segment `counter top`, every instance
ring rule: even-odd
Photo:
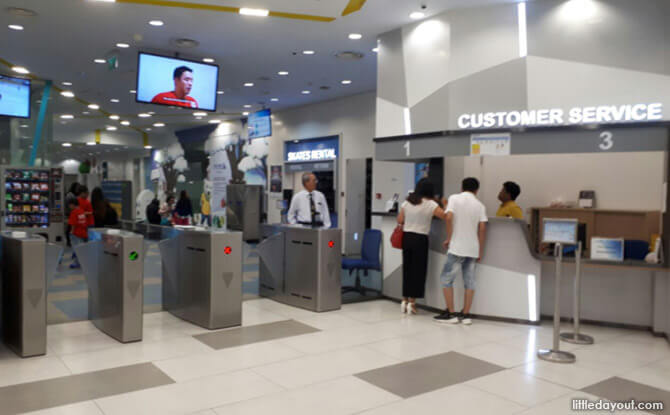
[[[395,217],[398,215],[398,212],[384,212],[379,211],[375,212],[371,212],[371,215],[376,216]]]

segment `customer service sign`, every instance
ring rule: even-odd
[[[463,114],[458,117],[458,128],[463,129],[527,127],[548,126],[581,125],[632,122],[663,121],[663,103],[653,103],[651,104],[638,104],[577,107],[572,108],[567,111],[558,108],[550,109],[526,110]]]

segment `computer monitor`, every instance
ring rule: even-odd
[[[562,244],[573,245],[577,243],[578,231],[578,221],[575,219],[565,219],[543,218],[542,235],[542,243],[558,243]]]

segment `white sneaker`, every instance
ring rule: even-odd
[[[407,308],[408,302],[403,300],[400,304],[401,312],[401,313],[405,313],[407,312]]]
[[[407,306],[407,314],[412,314],[416,315],[417,314],[417,310],[415,304],[413,303],[408,303]]]
[[[461,323],[465,325],[471,325],[472,323],[472,322],[471,318],[469,314],[464,314],[466,315],[461,315]]]

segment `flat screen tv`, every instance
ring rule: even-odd
[[[257,138],[272,136],[271,109],[264,109],[249,115],[248,120],[248,138],[250,139]]]
[[[216,107],[219,69],[218,65],[206,64],[194,61],[139,52],[138,61],[136,97],[137,102],[188,108],[196,110],[216,111]]]
[[[26,79],[17,78],[0,75],[0,115],[5,116],[23,118],[30,118],[31,81]]]

